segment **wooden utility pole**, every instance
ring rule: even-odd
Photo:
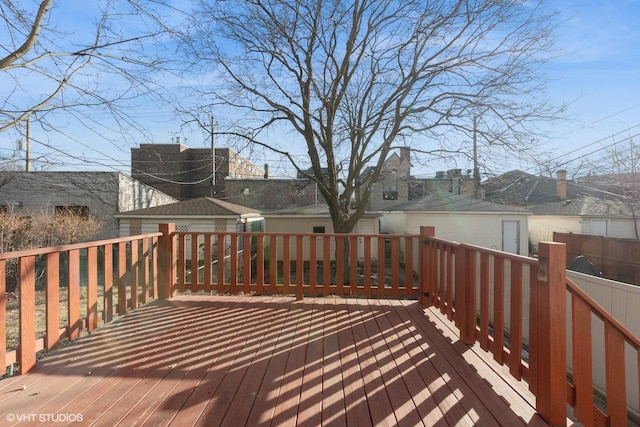
[[[480,177],[478,164],[477,151],[477,116],[474,116],[473,121],[473,165],[474,163],[473,176],[474,198],[480,199]]]
[[[26,127],[26,154],[25,159],[26,162],[25,167],[25,171],[28,172],[30,171],[30,117],[27,118]]]
[[[215,197],[216,175],[216,158],[215,154],[214,131],[214,117],[212,113],[210,116],[210,130],[211,150],[211,154],[212,158],[211,162],[212,164],[211,177],[211,197]]]

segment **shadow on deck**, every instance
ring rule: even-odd
[[[434,308],[425,308],[415,301],[329,298],[308,298],[300,302],[286,297],[180,296],[168,301],[158,301],[139,309],[39,361],[31,373],[0,381],[0,418],[21,425],[40,425],[43,413],[76,417],[72,425],[231,425],[484,425],[546,425],[533,408],[534,399],[524,384],[509,377],[507,369],[496,364],[479,347],[462,345],[449,322]]]

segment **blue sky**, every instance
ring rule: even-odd
[[[598,1],[592,0],[557,0],[552,3],[561,22],[558,33],[556,59],[548,66],[549,96],[558,102],[569,102],[565,120],[559,121],[548,129],[549,139],[540,141],[549,157],[565,163],[570,175],[577,171],[575,162],[586,156],[595,157],[613,143],[630,138],[640,142],[640,114],[640,50],[637,46],[640,36],[640,2],[629,0]],[[137,146],[139,142],[125,139],[114,142],[102,140],[96,135],[74,126],[74,118],[60,119],[69,138],[58,136],[44,144],[38,143],[48,139],[35,128],[32,157],[51,156],[66,164],[54,167],[60,170],[117,170],[129,173],[130,148]],[[204,147],[209,138],[200,130],[181,128],[170,106],[159,106],[139,102],[131,112],[150,129],[149,139],[156,143],[169,142],[177,136],[190,147]],[[79,13],[74,1],[62,1],[55,13],[64,14],[65,22],[82,22],[91,20],[91,9],[83,8]],[[252,159],[258,166],[268,161],[272,173],[283,175],[291,174],[279,158],[266,159]],[[538,172],[534,164],[504,158],[502,171],[518,168],[533,173]],[[5,155],[16,146],[16,134],[9,132],[0,134],[0,154]],[[439,166],[432,170],[426,169],[415,172],[421,175],[431,176]],[[106,120],[107,114],[99,113],[93,116],[97,121]],[[218,140],[218,146],[225,146],[225,140]]]

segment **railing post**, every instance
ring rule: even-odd
[[[476,320],[475,299],[475,293],[476,289],[475,282],[475,252],[468,251],[464,246],[460,245],[455,248],[455,268],[454,278],[455,310],[460,332],[460,339],[464,344],[471,345],[475,343]]]
[[[176,276],[176,254],[174,242],[175,223],[165,223],[159,225],[159,230],[162,234],[158,243],[158,256],[159,260],[158,273],[158,296],[162,299],[168,299],[174,297],[174,291],[173,287]]]
[[[435,273],[433,270],[435,263],[433,260],[434,253],[430,249],[430,243],[428,239],[431,237],[435,237],[435,226],[420,226],[419,251],[420,267],[418,272],[419,278],[419,300],[422,305],[429,306],[433,305],[433,299],[435,291],[435,284],[433,278],[435,277]]]
[[[566,244],[551,242],[540,242],[538,249],[537,283],[531,284],[537,288],[532,290],[531,308],[530,312],[532,316],[536,316],[536,323],[539,329],[535,335],[536,342],[531,342],[529,347],[537,353],[533,359],[537,365],[533,370],[538,376],[530,380],[536,382],[536,410],[546,422],[552,425],[566,425],[567,409],[567,356],[566,343],[567,339],[566,326]]]

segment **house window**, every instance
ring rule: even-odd
[[[88,206],[74,205],[68,206],[55,206],[55,216],[65,216],[70,215],[78,217],[84,219],[89,219],[89,210]]]
[[[321,234],[325,233],[325,226],[313,226],[313,233]]]
[[[247,187],[240,189],[240,194],[243,195],[249,195],[250,191],[248,187]]]
[[[383,186],[383,200],[398,200],[398,191],[397,187],[385,186]]]

